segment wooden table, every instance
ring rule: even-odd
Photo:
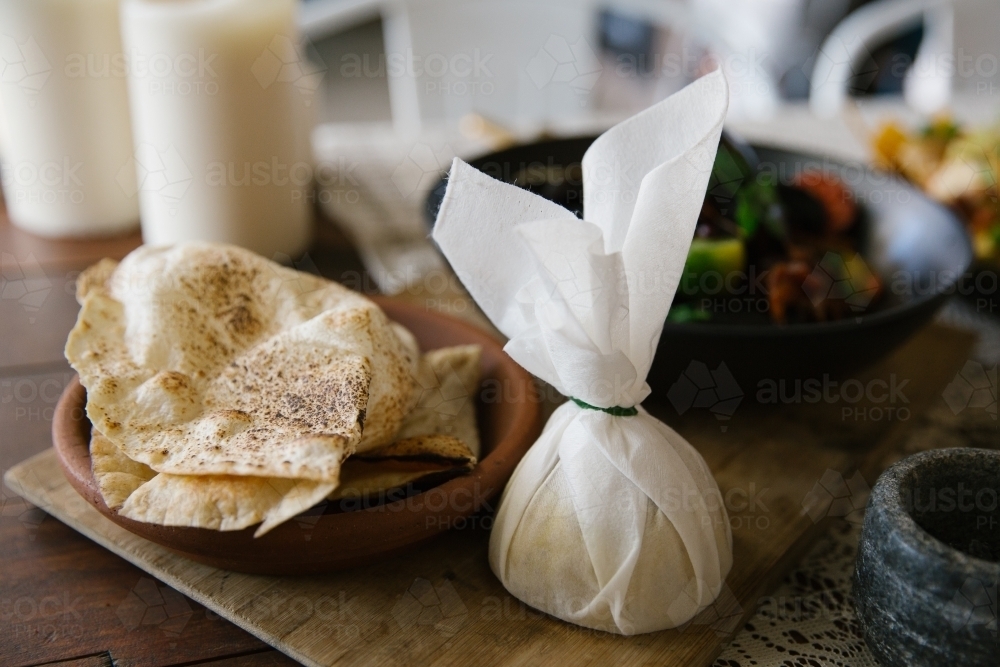
[[[69,667],[164,665],[210,665],[214,667],[263,667],[296,665],[292,660],[194,602],[151,579],[148,575],[23,501],[4,486],[0,488],[0,665],[7,667],[52,664]],[[63,345],[79,311],[74,296],[74,282],[78,272],[104,256],[121,258],[142,241],[137,233],[113,239],[78,242],[59,242],[39,238],[12,227],[0,207],[0,244],[4,282],[0,300],[0,474],[24,459],[49,447],[52,413],[58,396],[73,374],[63,356]],[[323,275],[357,285],[364,273],[358,258],[330,224],[321,224],[309,256]],[[156,624],[134,624],[129,606],[137,595],[159,597],[183,631],[183,642],[175,633]]]
[[[114,665],[289,665],[295,663],[248,634],[34,508],[4,488],[0,520],[0,667],[51,664],[89,666]],[[72,375],[62,356],[62,346],[77,312],[72,286],[77,272],[103,255],[121,256],[140,242],[137,236],[103,242],[73,243],[48,242],[20,233],[0,217],[0,234],[5,282],[0,305],[0,437],[0,472],[49,446],[52,409],[58,396]],[[782,410],[780,423],[768,421],[776,415],[748,412],[749,420],[728,427],[733,437],[706,449],[707,439],[698,440],[710,464],[754,488],[761,461],[785,470],[790,464],[797,473],[784,480],[799,488],[791,495],[774,488],[770,517],[796,535],[811,521],[803,513],[803,498],[823,468],[895,449],[907,425],[832,424],[828,410],[814,411],[805,405]],[[894,361],[914,384],[908,391],[915,411],[939,395],[943,371],[949,379],[968,350],[961,334],[934,327],[921,334],[922,343],[894,355]],[[323,275],[364,288],[364,273],[356,256],[328,223],[319,222],[316,241],[309,251],[310,260]],[[753,600],[777,580],[761,576],[741,576],[736,595],[750,602],[741,614],[752,612]],[[770,534],[733,531],[743,553],[761,556],[760,544]],[[765,429],[784,428],[782,455],[764,453],[771,440],[756,432],[762,423]],[[800,549],[784,546],[770,556],[790,564]],[[801,461],[806,443],[820,444],[815,461]],[[534,663],[559,659],[543,650],[531,655]],[[938,359],[920,363],[929,346],[938,352]],[[562,636],[568,626],[547,624],[547,631]],[[885,462],[871,460],[868,480]],[[716,434],[720,428],[708,414],[710,431]],[[765,568],[780,579],[781,567]],[[733,442],[754,443],[749,447],[731,447]],[[777,482],[775,471],[761,478]],[[813,534],[823,527],[818,524],[806,529]],[[487,572],[488,583],[503,593]],[[756,456],[752,462],[740,452]],[[474,559],[481,570],[483,558]]]

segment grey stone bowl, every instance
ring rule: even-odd
[[[1000,577],[1000,451],[965,448],[929,451],[911,456],[888,468],[877,481],[868,502],[858,552],[854,580],[854,595],[858,619],[870,650],[884,667],[979,666],[997,667],[1000,663],[997,629],[997,588]]]

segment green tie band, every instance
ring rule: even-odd
[[[616,406],[608,408],[604,408],[591,405],[574,397],[569,398],[581,408],[600,411],[616,416],[634,416],[638,414],[638,411],[636,407],[624,407]]]

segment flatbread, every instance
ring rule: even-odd
[[[353,456],[351,460],[371,462],[389,459],[408,460],[424,460],[457,464],[475,464],[476,456],[467,445],[458,439],[449,435],[431,433],[429,434],[401,439],[391,444],[376,450]]]
[[[476,465],[476,458],[464,444],[451,436],[433,435],[410,438],[350,459],[343,464],[341,483],[244,476],[203,476],[159,474],[143,464],[130,459],[96,429],[91,438],[92,465],[104,501],[121,516],[143,522],[169,526],[202,528],[223,531],[241,530],[260,522],[255,538],[325,500],[365,499],[431,477],[443,480],[469,471]]]
[[[117,510],[133,492],[143,484],[158,474],[146,465],[128,458],[122,451],[97,430],[93,428],[90,445],[92,470],[100,492],[107,506],[113,510]]]
[[[281,266],[242,249],[218,244],[190,243],[167,248],[139,248],[116,267],[102,261],[79,280],[82,309],[66,345],[66,355],[88,392],[87,412],[94,426],[131,458],[159,472],[177,475],[232,475],[291,478],[337,483],[341,461],[354,452],[375,449],[392,441],[416,399],[413,377],[418,374],[416,342],[393,325],[373,302],[335,283]]]
[[[195,243],[170,248],[141,248],[119,264],[107,259],[85,271],[77,282],[81,313],[67,343],[66,353],[88,391],[87,413],[94,425],[91,449],[93,470],[105,503],[124,517],[164,525],[236,531],[258,523],[257,537],[332,495],[359,497],[436,476],[441,479],[472,469],[478,444],[473,397],[478,387],[479,347],[469,346],[433,351],[421,357],[414,337],[364,297],[321,278],[287,269],[236,247]]]
[[[322,501],[324,497],[340,502],[375,501],[390,491],[418,482],[440,482],[473,469],[477,457],[466,442],[478,444],[473,395],[465,390],[478,385],[479,346],[461,346],[431,351],[420,358],[417,381],[422,387],[420,404],[408,415],[400,431],[425,429],[423,434],[403,438],[383,447],[354,455],[342,464],[339,486],[329,483],[251,476],[158,474],[151,468],[130,458],[95,428],[91,440],[92,464],[98,484],[107,505],[130,519],[158,524],[224,530],[240,530],[260,522],[256,537]],[[394,323],[401,338],[412,335]],[[444,432],[462,432],[463,440]]]
[[[475,399],[479,389],[481,348],[477,345],[463,345],[428,351],[420,359],[416,376],[417,394],[416,407],[406,416],[397,436],[401,440],[421,435],[439,434],[452,436],[464,443],[477,458],[480,453],[480,443],[476,420]]]
[[[221,476],[196,476],[159,474],[144,464],[131,460],[99,431],[93,430],[90,449],[95,479],[106,504],[120,515],[138,521],[168,526],[205,528],[222,531],[239,530],[261,522],[254,536],[263,535],[278,525],[319,503],[334,489],[337,484],[280,478]]]
[[[373,496],[431,477],[457,476],[473,469],[476,463],[476,457],[468,447],[458,439],[447,435],[433,434],[400,440],[386,447],[349,458],[343,465],[341,483],[329,496],[330,501],[361,499],[371,500]]]
[[[479,348],[471,345],[430,351],[421,359],[418,377],[425,387],[423,405],[413,409],[400,432],[425,428],[425,434],[404,438],[380,448],[352,456],[342,463],[339,487],[333,484],[264,477],[160,475],[144,464],[132,460],[94,428],[91,444],[92,465],[102,494],[108,506],[135,520],[168,525],[237,531],[262,521],[255,535],[262,535],[281,523],[306,510],[328,497],[332,501],[352,502],[362,498],[368,503],[391,491],[420,481],[440,481],[469,471],[476,465],[476,456],[466,442],[442,431],[458,431],[478,445],[473,400],[455,401],[462,393],[453,391],[456,377],[461,377],[466,388],[478,383]]]
[[[265,534],[278,525],[321,502],[336,486],[336,482],[241,476],[203,476],[159,474],[135,490],[122,505],[118,515],[135,520],[159,525],[204,528],[222,531],[240,530],[260,522],[255,538]]]

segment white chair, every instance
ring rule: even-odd
[[[556,123],[569,126],[591,114],[594,100],[591,93],[602,69],[598,56],[598,13],[604,5],[598,0],[317,0],[303,4],[300,26],[309,38],[319,38],[376,16],[382,17],[386,65],[393,122],[400,136],[417,136],[426,125],[454,124],[469,113],[477,113],[519,134],[531,135]],[[616,4],[616,9],[662,24],[682,26],[687,18],[683,5],[676,0],[627,0]]]
[[[850,85],[858,66],[877,44],[923,22],[924,36],[914,62],[904,79],[904,96],[909,106],[922,113],[932,113],[945,107],[950,99],[953,69],[947,65],[953,50],[954,9],[951,0],[879,0],[859,8],[839,23],[820,48],[811,78],[810,107],[816,115],[826,118],[836,116],[846,104]]]

